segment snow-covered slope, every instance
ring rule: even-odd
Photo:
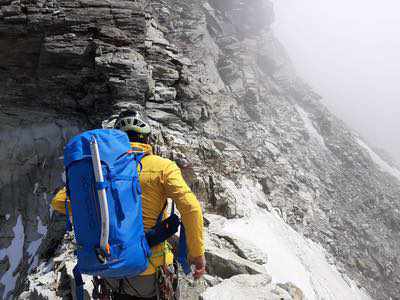
[[[238,208],[246,211],[246,216],[240,218],[227,220],[223,223],[222,228],[212,228],[222,234],[241,240],[245,244],[252,244],[267,255],[268,261],[265,266],[268,272],[272,277],[272,281],[278,283],[291,282],[301,289],[308,300],[336,300],[341,299],[364,300],[371,299],[369,295],[358,287],[344,272],[340,272],[335,265],[333,259],[321,246],[306,238],[286,224],[276,211],[261,210],[258,205],[265,197],[259,185],[243,177],[239,188],[229,183],[230,193],[242,201],[237,202]]]
[[[38,224],[37,233],[41,236],[36,240],[32,241],[29,245],[27,251],[30,257],[29,265],[30,265],[29,271],[33,270],[32,269],[37,267],[38,263],[38,257],[37,253],[40,246],[44,237],[47,233],[48,228],[44,225],[43,224],[39,216],[37,218]]]
[[[360,139],[357,139],[358,144],[365,149],[370,156],[373,161],[382,171],[387,173],[393,176],[399,180],[400,182],[400,171],[396,168],[391,166],[385,161],[374,151],[364,142]]]

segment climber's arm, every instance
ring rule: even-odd
[[[51,202],[51,206],[52,206],[54,210],[60,213],[65,215],[66,214],[65,207],[66,193],[66,189],[65,187],[58,191],[57,193],[54,197]],[[68,200],[69,206],[70,204]],[[69,207],[70,209],[70,206]]]
[[[165,185],[166,196],[174,200],[181,215],[182,221],[184,226],[187,239],[189,257],[193,259],[195,258],[204,256],[203,220],[202,211],[200,204],[196,197],[192,192],[185,181],[178,166],[175,163],[171,162],[164,170],[163,178]]]

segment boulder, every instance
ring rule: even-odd
[[[262,275],[238,275],[226,280],[219,284],[206,290],[201,297],[202,300],[247,300],[251,299],[258,300],[292,300],[293,298],[284,290],[276,286],[271,284],[271,277],[264,274]]]
[[[301,289],[296,286],[292,283],[289,282],[284,284],[278,283],[277,286],[287,291],[293,299],[294,300],[305,300],[305,298],[304,294]]]
[[[206,247],[205,257],[208,263],[208,268],[207,272],[212,275],[221,277],[222,278],[228,278],[235,275],[242,274],[262,274],[266,273],[266,269],[262,266],[242,258],[236,254],[228,250],[222,248],[212,247]]]

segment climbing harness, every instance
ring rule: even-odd
[[[166,241],[161,244],[163,245],[162,250],[154,254],[152,258],[160,257],[164,257],[164,264],[160,266],[156,267],[155,266],[149,257],[149,262],[154,268],[156,270],[155,275],[155,285],[156,295],[153,299],[162,300],[175,300],[179,299],[178,280],[178,263],[175,259],[172,265],[166,265],[166,257],[167,253],[173,250],[171,245]],[[132,290],[136,289],[132,286],[127,278],[122,278],[118,280],[118,287],[113,287],[104,279],[97,277],[93,277],[93,291],[92,295],[93,299],[104,300],[109,300],[113,299],[113,293],[117,293],[119,295],[125,295],[136,300],[135,296],[129,296],[128,292],[125,289],[127,284]],[[140,293],[136,291],[136,295]]]
[[[93,285],[93,290],[92,295],[93,299],[106,300],[110,300],[111,298],[112,291],[111,290],[108,286],[106,280],[97,277],[93,277],[93,281],[92,279]]]
[[[179,291],[177,290],[178,284],[178,274],[177,267],[178,267],[176,262],[174,262],[174,265],[170,265],[168,266],[164,265],[157,268],[156,273],[156,282],[157,300],[175,300],[179,299],[179,294],[178,296]]]
[[[166,241],[162,242],[163,248],[160,252],[153,254],[153,258],[162,256],[164,259],[163,265],[156,267],[153,263],[149,257],[149,263],[153,266],[156,271],[155,275],[156,277],[156,296],[157,300],[175,300],[179,299],[178,282],[178,263],[174,258],[173,265],[167,265],[166,261],[166,257],[167,253],[173,251],[172,246]]]

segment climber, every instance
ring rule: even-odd
[[[182,177],[179,167],[172,161],[153,154],[152,146],[149,144],[151,129],[148,123],[137,111],[128,110],[121,113],[115,123],[115,128],[127,132],[133,151],[146,153],[142,160],[142,170],[140,174],[140,182],[142,190],[142,199],[143,219],[145,230],[148,230],[156,225],[157,219],[164,208],[168,197],[174,201],[181,215],[182,222],[185,228],[186,234],[189,260],[194,266],[193,278],[198,279],[205,273],[205,265],[203,233],[203,221],[201,207],[198,201]],[[104,286],[104,280],[112,295],[112,299],[178,299],[180,293],[172,291],[170,287],[177,289],[177,277],[174,273],[177,267],[174,263],[174,258],[170,244],[166,241],[151,248],[152,256],[149,260],[149,268],[138,277],[125,279],[101,279]],[[65,214],[65,201],[66,195],[64,188],[52,200],[52,207],[59,212]]]

